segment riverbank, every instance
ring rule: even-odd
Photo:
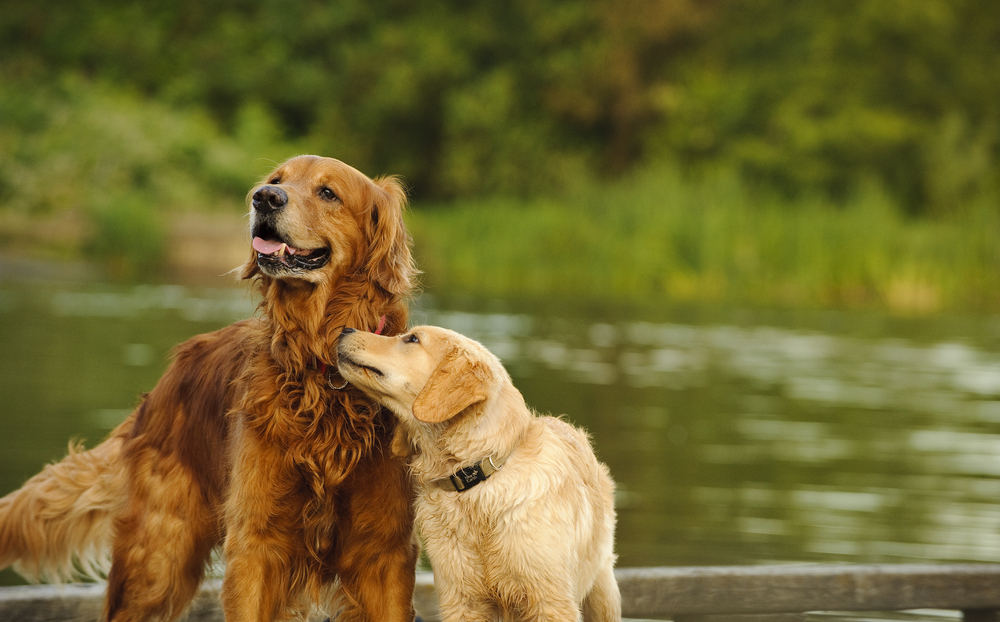
[[[425,290],[482,297],[555,296],[585,300],[609,300],[647,304],[732,304],[785,308],[876,309],[907,315],[925,315],[945,311],[993,312],[1000,307],[1000,215],[996,199],[981,196],[954,217],[909,217],[876,187],[863,188],[840,203],[809,197],[786,198],[759,191],[728,170],[685,175],[677,166],[663,165],[616,183],[587,182],[568,195],[530,198],[499,197],[442,204],[415,203],[406,216]],[[236,204],[215,210],[159,211],[152,222],[130,213],[109,229],[73,212],[31,218],[0,213],[0,230],[7,242],[0,255],[8,264],[35,258],[79,264],[82,259],[108,279],[217,284],[247,259],[248,245],[245,218]],[[105,238],[111,234],[125,241],[120,243]]]
[[[100,258],[89,256],[83,251],[88,230],[81,224],[73,232],[48,228],[45,220],[25,221],[19,227],[21,237],[0,250],[0,280],[98,281],[160,281],[198,285],[219,286],[237,279],[229,273],[246,262],[250,250],[245,218],[235,213],[185,212],[167,219],[163,227],[162,249],[157,253],[155,268],[139,271],[128,254]]]
[[[736,175],[724,170],[689,177],[667,164],[615,184],[584,187],[570,197],[519,201],[496,199],[414,210],[410,222],[428,288],[470,292],[482,296],[553,295],[649,302],[716,303],[801,308],[882,309],[912,315],[965,310],[988,311],[1000,308],[1000,223],[996,200],[985,197],[967,206],[960,217],[941,219],[908,217],[877,186],[863,188],[840,204],[806,196],[790,199],[757,191]]]

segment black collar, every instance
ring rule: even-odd
[[[463,492],[485,481],[493,474],[502,468],[510,455],[495,459],[491,456],[469,467],[464,468],[445,478],[431,481],[431,485],[436,486],[450,492]]]

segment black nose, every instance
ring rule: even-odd
[[[283,189],[272,186],[263,186],[254,193],[252,199],[253,208],[257,211],[265,214],[280,210],[287,204],[288,200],[287,195]]]

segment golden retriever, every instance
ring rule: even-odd
[[[488,621],[500,616],[509,620],[580,620],[613,621],[621,620],[620,594],[614,575],[614,485],[606,467],[597,461],[585,433],[558,418],[537,416],[529,409],[498,359],[479,343],[446,329],[424,326],[394,337],[344,330],[338,344],[338,364],[342,377],[396,414],[399,422],[393,444],[394,451],[409,458],[411,471],[417,483],[416,518],[433,568],[443,621]]]
[[[371,179],[338,160],[301,155],[277,167],[249,194],[252,250],[241,276],[255,280],[261,299],[257,317],[181,343],[163,377],[105,442],[87,452],[72,447],[69,455],[0,500],[0,568],[13,564],[27,576],[72,577],[75,570],[94,568],[111,548],[105,614],[108,621],[173,620],[183,613],[202,580],[213,549],[223,544],[226,566],[221,597],[228,622],[300,619],[317,602],[343,621],[411,621],[416,549],[413,533],[413,489],[404,464],[390,454],[395,419],[359,391],[343,385],[329,356],[344,326],[395,335],[408,324],[408,301],[416,274],[403,221],[405,194],[396,178]]]

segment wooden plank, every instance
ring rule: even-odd
[[[637,618],[689,614],[751,613],[788,613],[829,610],[864,611],[888,611],[923,608],[974,610],[1000,609],[1000,564],[945,565],[916,564],[912,565],[840,565],[643,568],[618,569],[616,574],[622,594],[623,616]]]
[[[433,581],[433,574],[429,572],[418,572],[416,576],[416,582],[413,601],[415,610],[424,622],[437,622],[440,618],[438,600]]]
[[[772,613],[768,614],[693,614],[676,616],[672,618],[672,622],[804,622],[806,619],[806,613],[781,613],[777,614]]]
[[[0,620],[15,622],[51,622],[55,620],[69,622],[92,622],[99,619],[102,610],[104,586],[95,584],[68,584],[60,586],[39,585],[35,586],[7,587],[0,589]]]
[[[796,619],[795,614],[807,611],[891,611],[922,608],[965,610],[967,621],[1000,621],[1000,565],[992,564],[962,565],[851,565],[642,568],[618,569],[616,573],[623,599],[623,617],[630,618],[661,619],[675,616],[688,620],[713,620]],[[62,586],[0,587],[0,620],[23,622],[94,622],[101,613],[104,585],[71,584]],[[202,588],[187,618],[192,622],[222,622],[222,615],[218,597],[219,581],[209,581]],[[426,622],[438,620],[438,606],[431,573],[418,573],[414,599],[415,608]],[[766,614],[794,614],[778,618]],[[731,617],[736,614],[755,617]]]
[[[37,585],[0,588],[0,620],[7,622],[93,622],[101,618],[105,588],[104,584],[66,584],[62,585]],[[187,621],[192,622],[222,622],[224,618],[219,597],[220,581],[209,581],[204,583],[188,611]]]

